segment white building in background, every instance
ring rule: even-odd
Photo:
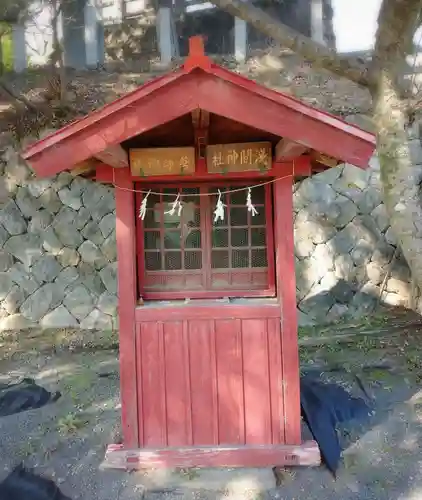
[[[336,42],[337,50],[342,53],[370,51],[373,47],[377,25],[377,20],[380,7],[382,0],[332,0],[332,5],[334,13],[333,21],[336,38]]]
[[[58,29],[65,51],[65,65],[79,69],[96,66],[104,62],[104,27],[110,24],[116,25],[126,19],[136,17],[145,10],[147,0],[62,0],[62,12],[60,16]],[[372,48],[379,8],[381,0],[330,0],[334,12],[333,25],[337,49],[341,52],[368,51]],[[43,8],[40,2],[35,1],[32,10],[30,18],[24,26],[15,25],[13,29],[14,69],[19,72],[26,68],[28,61],[32,65],[41,65],[47,63],[52,50],[52,29],[51,25],[52,13],[48,6]],[[174,22],[172,22],[171,9],[167,6],[163,6],[158,9],[156,21],[156,35],[161,59],[164,64],[169,63],[172,57],[177,55],[177,47]],[[309,0],[311,4],[311,36],[316,41],[324,43],[324,25],[323,4],[325,0]],[[234,52],[237,59],[241,60],[246,57],[248,44],[246,22],[235,18],[234,29]],[[186,12],[201,9],[214,8],[204,0],[182,0],[185,6]],[[180,0],[160,0],[160,5],[169,5],[168,2],[178,2],[176,9],[180,4]]]

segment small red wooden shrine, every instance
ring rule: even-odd
[[[201,37],[190,39],[190,53],[182,68],[148,82],[132,92],[30,146],[23,155],[39,176],[51,176],[66,169],[81,174],[94,172],[95,180],[115,185],[123,444],[110,446],[105,461],[117,467],[260,466],[319,463],[319,449],[314,442],[302,443],[300,408],[292,202],[292,181],[346,161],[365,169],[375,147],[374,136],[325,112],[319,111],[291,97],[269,89],[216,65],[204,53]],[[222,192],[223,219],[214,220],[218,191]],[[246,201],[249,189],[256,216]]]

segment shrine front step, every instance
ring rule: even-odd
[[[322,462],[318,445],[315,441],[306,441],[299,445],[255,445],[233,446],[184,447],[176,448],[171,447],[156,449],[145,448],[131,449],[126,448],[121,444],[109,445],[101,468],[136,470],[165,469],[220,468],[259,468],[289,466],[318,466]]]

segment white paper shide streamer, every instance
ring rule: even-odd
[[[183,208],[182,204],[180,200],[180,193],[178,193],[176,198],[174,202],[171,205],[171,206],[170,210],[166,211],[165,214],[171,215],[173,216],[177,210],[177,214],[180,218],[182,212],[182,208]]]
[[[221,190],[218,188],[218,196],[214,212],[214,222],[220,221],[224,221],[225,217],[225,209],[227,205],[223,203]],[[181,200],[182,196],[179,192],[173,202],[169,203],[170,207],[168,210],[163,213],[173,216],[176,215],[180,218],[183,208],[183,204]],[[249,187],[244,189],[247,190],[246,205],[247,210],[254,216],[259,213],[252,202],[252,188]],[[139,211],[139,218],[144,220],[146,215],[148,198],[151,193],[149,189],[142,200]]]
[[[246,206],[248,211],[251,212],[251,215],[254,216],[258,214],[258,212],[252,202],[251,193],[251,188],[249,187],[248,189],[246,202]]]
[[[144,197],[141,203],[139,213],[139,219],[140,217],[143,221],[145,218],[147,206],[147,200],[151,190],[149,190],[147,194]]]
[[[219,220],[224,221],[224,209],[226,206],[222,201],[222,195],[220,190],[218,190],[218,197],[215,210],[214,211],[214,222],[216,222]]]

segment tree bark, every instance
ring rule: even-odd
[[[353,59],[339,57],[335,52],[319,45],[284,25],[274,20],[262,11],[241,0],[211,0],[214,4],[251,24],[260,31],[270,36],[281,45],[291,49],[312,63],[369,88],[373,98],[374,110],[374,121],[377,137],[377,151],[380,161],[382,186],[385,205],[390,218],[392,228],[411,270],[413,282],[422,290],[422,165],[416,167],[412,161],[413,146],[407,135],[409,101],[402,100],[407,91],[406,86],[402,80],[402,72],[408,55],[413,45],[412,41],[417,26],[421,24],[422,0],[383,0],[378,21],[375,47],[372,60],[369,67]]]
[[[413,279],[422,291],[422,215],[421,196],[422,166],[414,165],[414,149],[406,129],[408,125],[407,110],[407,103],[400,99],[401,77],[403,65],[419,20],[422,4],[422,0],[384,0],[379,17],[379,23],[374,51],[372,72],[375,84],[371,89],[374,106],[374,122],[377,134],[377,150],[380,162],[383,197],[392,228],[410,268]],[[417,150],[420,146],[418,138],[415,138]]]
[[[281,45],[297,53],[310,62],[316,65],[364,86],[368,86],[370,82],[369,66],[358,58],[344,57],[339,56],[336,51],[314,41],[276,20],[261,9],[254,6],[251,3],[240,0],[210,0],[213,4],[235,16],[245,20],[261,32],[272,38]]]
[[[61,105],[65,105],[66,101],[67,78],[66,71],[64,64],[64,51],[59,39],[58,26],[59,17],[62,10],[62,3],[58,0],[51,0],[52,17],[53,49],[52,68],[54,74],[56,71],[56,62],[58,66],[57,73],[59,81],[59,99]]]

